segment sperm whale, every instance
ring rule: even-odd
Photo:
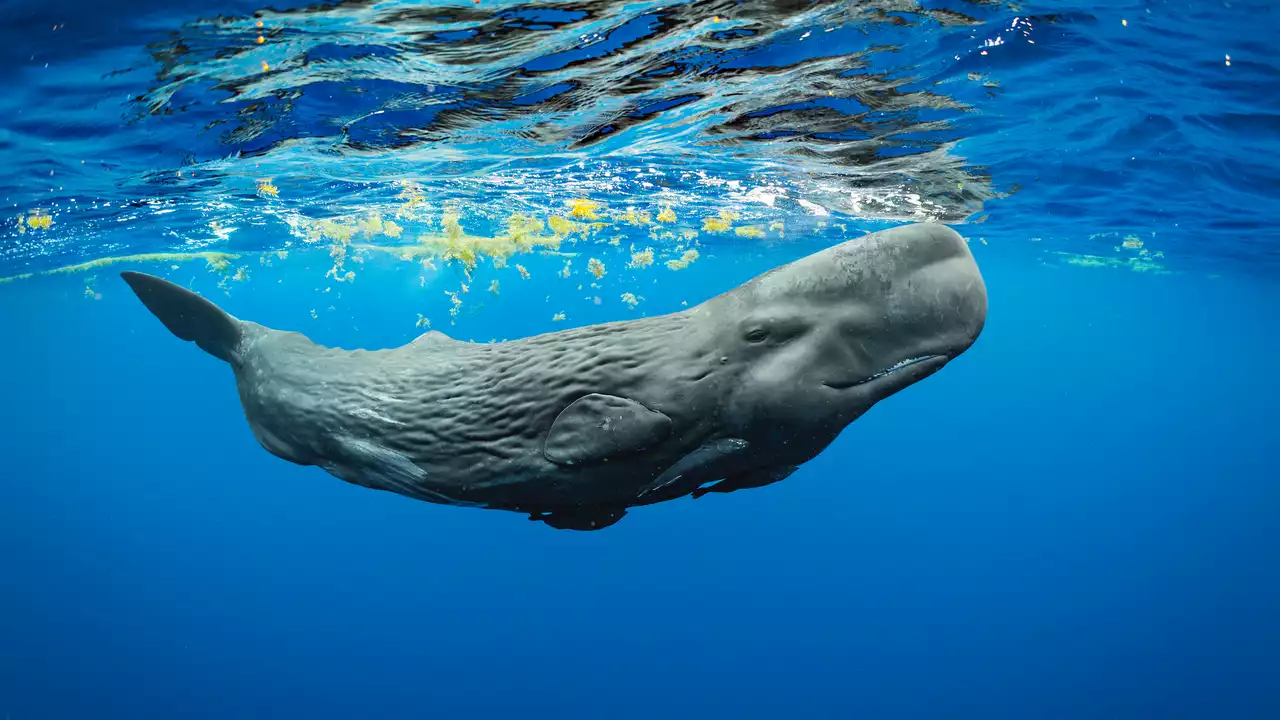
[[[660,316],[588,326],[499,343],[461,342],[433,330],[394,350],[344,350],[317,345],[303,335],[236,319],[196,293],[154,276],[130,271],[121,274],[145,306],[173,333],[231,365],[249,427],[265,450],[294,463],[317,466],[344,481],[425,501],[521,512],[558,529],[594,530],[614,524],[632,508],[677,498],[758,487],[782,480],[829,445],[840,432],[879,401],[936,372],[975,343],[985,323],[987,296],[982,276],[964,239],[945,225],[913,224],[864,235],[776,268],[690,309]]]

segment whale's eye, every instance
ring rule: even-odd
[[[768,334],[766,330],[762,328],[755,328],[746,333],[746,340],[751,343],[760,343],[766,340],[768,336]]]

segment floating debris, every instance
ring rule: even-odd
[[[588,262],[588,271],[598,279],[601,279],[606,273],[605,265],[599,260],[595,258],[591,258]]]

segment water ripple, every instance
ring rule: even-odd
[[[268,10],[238,0],[222,3],[216,16],[184,0],[123,17],[100,7],[69,18],[56,4],[20,0],[0,58],[21,74],[1,106],[0,147],[13,164],[0,183],[12,213],[51,212],[54,224],[42,230],[9,221],[0,227],[0,264],[17,271],[101,253],[122,226],[164,211],[161,236],[136,241],[145,250],[204,247],[209,221],[241,217],[257,223],[367,211],[393,203],[404,182],[414,182],[431,204],[467,200],[476,214],[494,221],[513,211],[547,213],[575,196],[622,204],[661,201],[708,213],[730,201],[753,211],[889,220],[994,221],[986,227],[1063,243],[1136,232],[1163,233],[1169,252],[1203,253],[1196,236],[1226,245],[1221,252],[1266,261],[1278,256],[1262,209],[1280,188],[1263,150],[1280,146],[1280,96],[1258,88],[1280,86],[1280,74],[1266,29],[1276,12],[1262,1],[1227,9],[1140,2],[1103,6],[1043,3],[1034,8],[984,0],[819,2],[794,0],[495,2],[416,3],[397,0],[356,0]],[[263,181],[279,192],[264,198]]]

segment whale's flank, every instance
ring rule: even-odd
[[[243,334],[242,324],[213,303],[197,294],[170,282],[150,275],[134,272],[122,272],[122,276],[145,306],[178,338],[192,342],[212,355],[227,362],[233,362]]]

